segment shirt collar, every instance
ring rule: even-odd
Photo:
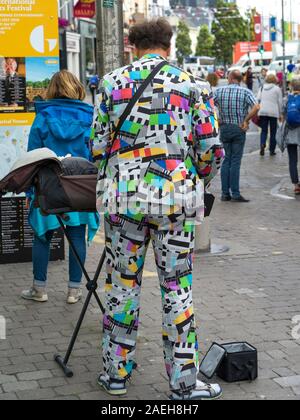
[[[150,53],[145,55],[141,58],[141,60],[146,59],[150,59],[159,58],[163,60],[167,60],[164,58],[159,54],[156,54]]]

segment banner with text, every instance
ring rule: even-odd
[[[35,117],[35,110],[34,103],[38,100],[45,100],[47,87],[53,74],[59,70],[58,0],[0,0],[0,180],[8,174],[14,162],[27,150],[28,138],[31,126]],[[5,205],[1,212],[0,224],[1,236],[0,241],[6,240],[6,244],[0,243],[0,261],[2,250],[9,249],[17,255],[17,245],[9,244],[9,236],[7,228],[8,207],[18,208],[19,204],[14,206],[9,201],[9,206]],[[23,219],[16,222],[24,233]],[[23,240],[24,246],[29,247],[30,241]],[[6,234],[2,235],[5,227]],[[13,260],[7,255],[9,261]]]
[[[262,42],[263,32],[263,27],[262,16],[258,15],[254,16],[254,26],[255,38],[255,42]]]

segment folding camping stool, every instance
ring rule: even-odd
[[[68,365],[71,356],[81,328],[84,319],[89,305],[91,300],[92,296],[94,296],[104,316],[105,310],[103,306],[97,293],[98,283],[99,277],[106,259],[106,252],[104,251],[102,255],[98,266],[93,279],[91,279],[84,266],[79,256],[77,251],[72,242],[69,235],[63,222],[65,216],[61,215],[57,215],[58,220],[71,249],[76,259],[82,270],[83,274],[87,281],[86,287],[88,291],[88,295],[87,296],[82,310],[75,329],[72,336],[68,349],[64,357],[60,355],[56,354],[54,358],[55,362],[61,367],[66,377],[71,378],[74,376],[74,372]]]

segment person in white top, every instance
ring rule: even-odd
[[[283,111],[283,95],[281,90],[278,85],[278,80],[275,75],[268,75],[265,82],[264,86],[259,90],[258,99],[261,107],[259,113],[260,121],[260,125],[262,129],[261,138],[261,156],[265,155],[266,145],[270,126],[270,155],[272,156],[276,155],[276,138],[278,123],[278,121],[282,119]]]

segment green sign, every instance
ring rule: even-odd
[[[106,8],[113,8],[115,3],[115,0],[103,0],[103,7]]]

